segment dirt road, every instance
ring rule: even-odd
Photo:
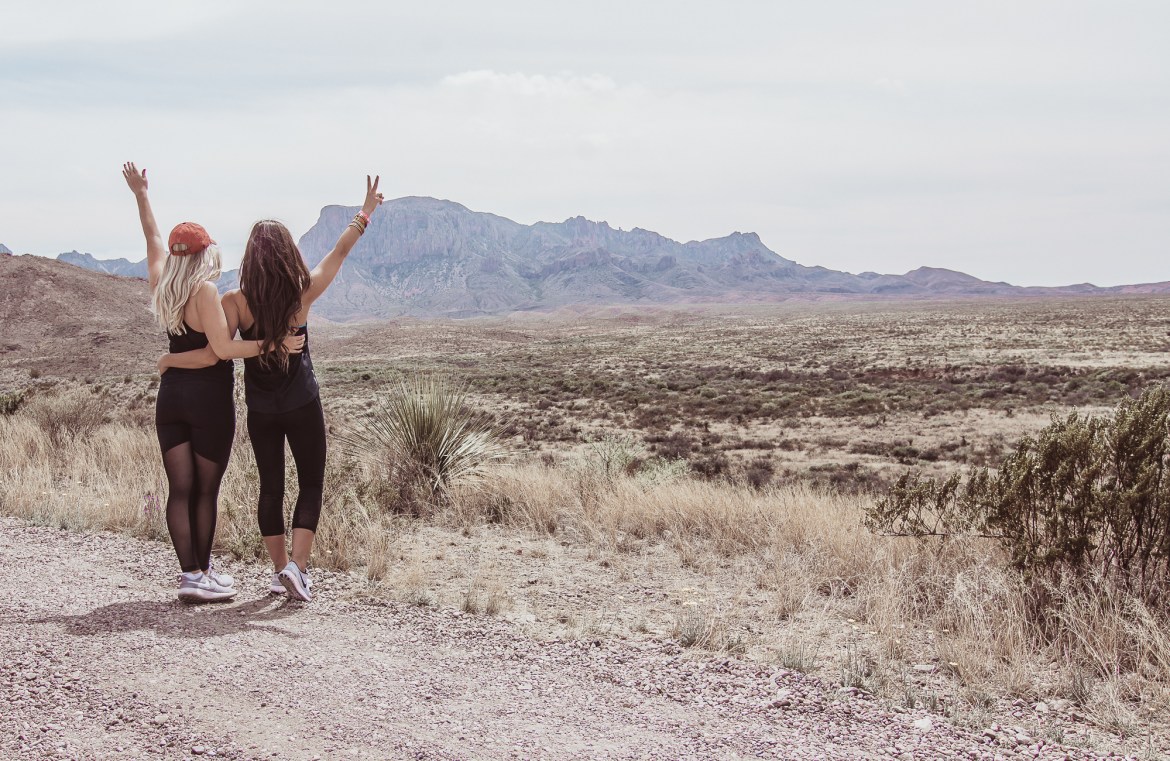
[[[291,759],[622,758],[638,759],[833,758],[1093,758],[1089,755],[1001,736],[996,744],[925,714],[891,714],[864,696],[841,693],[800,674],[739,660],[699,660],[670,642],[632,644],[620,641],[536,641],[503,620],[452,610],[379,603],[360,594],[360,580],[320,573],[316,601],[307,605],[268,596],[264,567],[232,564],[241,593],[231,604],[186,607],[173,600],[173,557],[168,546],[108,534],[85,535],[0,520],[0,755],[4,759],[75,758],[284,758]]]

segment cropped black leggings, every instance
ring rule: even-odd
[[[297,469],[299,493],[293,514],[293,527],[316,531],[321,509],[326,453],[326,438],[322,407],[318,398],[303,407],[284,413],[267,413],[248,411],[248,429],[258,468],[260,483],[258,518],[261,535],[265,537],[285,535],[284,511],[285,445],[286,438]]]
[[[168,530],[182,570],[187,573],[209,568],[217,516],[219,488],[230,457],[235,430],[235,413],[232,378],[187,378],[177,374],[169,378],[173,370],[163,376],[156,402],[156,429],[169,487],[166,508]]]

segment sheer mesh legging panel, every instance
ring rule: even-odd
[[[188,572],[209,568],[211,552],[216,527],[218,494],[227,463],[219,463],[195,453],[190,442],[176,445],[162,454],[169,487],[166,511],[168,530],[182,570]]]

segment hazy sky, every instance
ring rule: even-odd
[[[741,2],[333,2],[3,2],[0,16],[0,241],[19,253],[50,254],[77,248],[104,258],[145,255],[132,198],[119,173],[125,159],[146,167],[161,226],[192,218],[206,225],[234,264],[253,220],[275,215],[301,235],[326,203],[360,204],[366,172],[383,174],[386,197],[429,194],[526,223],[581,215],[628,229],[637,225],[683,241],[756,230],[771,249],[798,262],[853,271],[903,272],[923,264],[1020,284],[1117,283],[1170,280],[1170,2],[1056,0]]]

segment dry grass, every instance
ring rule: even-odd
[[[1047,590],[1050,615],[1037,616],[1036,591],[1006,567],[997,547],[976,538],[925,542],[871,535],[860,523],[867,497],[820,492],[806,485],[759,488],[679,477],[660,483],[608,471],[589,460],[556,468],[533,462],[494,467],[481,487],[454,490],[450,503],[430,520],[470,533],[476,525],[497,524],[519,535],[549,537],[584,548],[606,568],[664,544],[672,548],[680,568],[721,579],[732,566],[772,602],[768,606],[738,605],[735,583],[716,584],[704,597],[689,595],[676,611],[672,634],[686,646],[763,657],[791,667],[815,670],[842,684],[902,699],[935,700],[933,686],[906,682],[914,664],[932,664],[959,688],[953,700],[977,707],[989,695],[1071,699],[1103,727],[1133,733],[1153,710],[1165,711],[1170,652],[1165,618],[1111,587],[1065,585]],[[165,524],[148,497],[166,495],[155,441],[151,431],[111,422],[57,443],[40,418],[23,412],[0,418],[0,511],[33,522],[77,530],[111,530],[166,541]],[[333,455],[315,563],[338,570],[362,568],[367,579],[397,589],[402,600],[433,605],[438,597],[420,562],[407,563],[398,546],[403,518],[389,518],[349,463]],[[248,559],[263,557],[253,510],[257,487],[249,446],[240,439],[224,485],[218,541],[220,549]],[[474,565],[462,572],[461,607],[469,613],[496,615],[509,610],[508,581],[480,564],[478,548]],[[612,631],[616,617],[582,611],[565,617],[581,636]]]

